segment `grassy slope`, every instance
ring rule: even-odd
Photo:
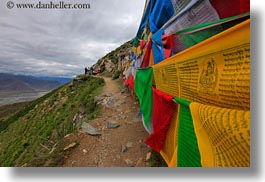
[[[27,105],[30,102],[20,102],[18,103],[10,104],[2,106],[0,106],[0,120],[4,119],[4,118],[9,116],[13,114]],[[1,124],[1,120],[0,122]]]
[[[0,138],[0,166],[55,166],[60,163],[62,156],[62,150],[68,144],[64,142],[64,136],[72,132],[76,129],[73,123],[73,119],[76,114],[81,113],[88,118],[93,118],[93,114],[96,107],[94,103],[94,96],[99,93],[99,89],[104,83],[104,79],[89,77],[79,83],[71,90],[67,84],[42,97],[30,103],[23,109],[19,111],[10,117],[1,121]],[[51,149],[55,147],[55,151]]]

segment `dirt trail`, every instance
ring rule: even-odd
[[[91,136],[80,131],[69,137],[74,137],[79,141],[79,145],[70,151],[70,153],[65,160],[63,166],[76,167],[94,166],[95,167],[126,166],[131,167],[135,166],[140,167],[150,166],[146,158],[150,153],[150,149],[144,144],[144,140],[148,137],[148,134],[143,127],[139,113],[139,105],[135,98],[130,94],[126,92],[121,92],[122,85],[120,80],[113,80],[110,78],[104,78],[106,84],[103,88],[102,94],[107,96],[113,102],[103,106],[103,112],[102,116],[91,121],[88,123],[100,130],[101,136]],[[120,124],[120,126],[116,128],[110,128],[106,127],[108,122],[116,122]]]

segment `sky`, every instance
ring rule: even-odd
[[[83,73],[84,67],[91,66],[97,62],[97,60],[129,40],[134,38],[138,29],[143,12],[145,1],[146,0],[41,0],[42,3],[58,3],[62,1],[65,3],[72,3],[89,4],[91,8],[87,9],[19,9],[15,7],[11,9],[7,8],[7,3],[11,0],[0,0],[0,73],[10,73],[43,76],[58,76],[71,77]],[[37,3],[40,1],[34,0],[12,0],[13,4],[20,3]]]

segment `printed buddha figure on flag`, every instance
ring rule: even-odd
[[[200,90],[204,93],[213,95],[215,94],[215,90],[217,82],[218,72],[217,67],[215,62],[212,57],[211,59],[207,61],[206,66],[207,64],[206,69],[204,65],[204,67],[201,73],[200,79],[199,80],[200,86]]]

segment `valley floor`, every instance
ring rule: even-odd
[[[8,91],[8,92],[0,91],[0,106],[16,103],[22,102],[26,102],[34,100],[50,92],[51,91],[28,92],[14,91],[12,92]]]

